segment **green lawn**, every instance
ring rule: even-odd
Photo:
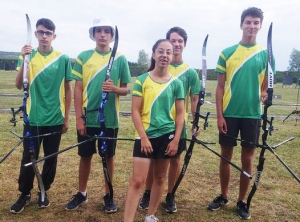
[[[132,142],[124,141],[119,141],[115,163],[114,189],[116,201],[119,208],[117,213],[110,215],[105,214],[102,209],[103,183],[103,177],[101,160],[96,154],[93,159],[92,170],[88,185],[89,203],[75,211],[65,211],[64,206],[77,191],[78,183],[78,157],[76,148],[60,154],[58,160],[58,169],[55,182],[48,193],[51,204],[48,209],[40,210],[36,209],[36,201],[37,183],[33,190],[33,202],[20,214],[14,215],[9,212],[10,205],[18,198],[18,187],[17,182],[22,151],[22,147],[17,148],[0,166],[0,179],[1,183],[0,196],[0,221],[83,221],[87,222],[122,221],[126,192],[132,171]],[[239,173],[236,169],[232,168],[232,176],[230,180],[230,204],[217,212],[206,211],[206,206],[220,191],[218,172],[219,157],[201,145],[195,145],[193,154],[185,176],[177,191],[176,201],[177,199],[178,213],[170,215],[164,211],[163,202],[165,194],[162,198],[162,203],[158,210],[157,215],[160,221],[241,221],[236,214],[235,202],[238,195]],[[267,150],[265,154],[265,164],[258,189],[252,200],[251,209],[252,221],[298,221],[300,217],[300,187],[298,183],[271,152]],[[270,107],[269,115],[275,115],[274,130],[268,138],[268,143],[273,146],[288,138],[294,136],[294,140],[279,147],[274,152],[293,170],[296,175],[300,176],[300,121],[296,122],[297,115],[293,115],[286,122],[281,120],[296,108],[298,88],[282,88],[280,84],[275,86],[274,95],[281,95],[282,99],[273,99],[274,105]],[[18,122],[15,128],[9,122],[11,113],[0,113],[0,159],[20,140],[9,132],[13,131],[22,134],[22,119]],[[22,91],[15,89],[14,82],[15,72],[0,72],[0,94],[19,94],[21,97],[6,97],[0,96],[0,109],[9,109],[13,107],[19,107],[22,103]],[[205,103],[201,108],[201,113],[212,112],[207,130],[202,130],[199,139],[216,143],[208,146],[219,153],[218,134],[216,124],[214,104]],[[121,116],[119,137],[126,138],[133,138],[134,127],[130,116]],[[76,143],[75,119],[73,114],[70,120],[70,130],[62,136],[61,150]],[[210,103],[214,103],[214,92],[217,82],[207,81],[207,92],[211,92],[211,96],[206,98]],[[121,110],[130,112],[130,95],[125,97],[129,101],[121,101]],[[240,148],[237,147],[232,161],[240,167]],[[138,210],[136,216],[136,221],[143,221],[146,211]],[[260,149],[258,147],[255,162],[257,166]],[[38,167],[42,168],[42,162]],[[204,123],[201,119],[200,124]]]

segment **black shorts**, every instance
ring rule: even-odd
[[[96,140],[98,141],[98,150],[99,156],[101,153],[101,148],[103,140],[100,139],[96,139],[88,142],[78,146],[78,155],[82,157],[89,157],[96,153]],[[116,145],[116,140],[106,140],[106,148],[107,146],[106,153],[106,158],[110,158],[114,156],[115,155]],[[114,129],[110,128],[107,128],[105,132],[105,137],[108,137],[117,138],[118,132],[118,128]],[[99,135],[100,133],[100,128],[90,127],[86,127],[86,131],[89,136]],[[78,142],[82,142],[90,138],[91,137],[80,135],[77,131],[77,136]]]
[[[255,144],[257,144],[259,139],[261,123],[260,119],[240,118],[225,118],[227,126],[227,134],[219,134],[219,144],[223,146],[227,146],[231,147],[237,145],[237,141],[234,138],[237,138],[240,131],[240,139],[245,141],[241,141],[241,146],[244,147],[256,147]],[[230,135],[228,136],[225,135]]]
[[[153,151],[153,153],[147,155],[141,152],[141,140],[139,139],[135,140],[133,152],[133,157],[149,158],[154,159],[168,159],[176,157],[180,155],[180,154],[184,149],[185,140],[181,139],[180,139],[178,147],[178,150],[175,156],[171,156],[165,155],[165,152],[169,143],[171,142],[174,137],[174,132],[159,136],[161,137],[151,138],[149,139],[151,143]]]

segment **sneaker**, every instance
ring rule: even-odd
[[[170,213],[174,213],[177,212],[177,208],[175,200],[175,196],[170,193],[168,193],[166,197],[166,212]]]
[[[88,202],[87,194],[85,197],[81,192],[77,192],[77,194],[73,195],[72,199],[68,202],[65,208],[67,210],[75,210],[80,206]]]
[[[44,201],[42,201],[41,192],[38,192],[38,203],[37,207],[40,209],[45,208],[47,208],[50,204],[46,191],[45,194]]]
[[[104,202],[104,206],[106,214],[107,213],[113,213],[117,211],[117,207],[112,198],[111,199],[108,193],[103,197]]]
[[[242,219],[250,219],[251,217],[251,216],[247,207],[246,203],[242,201],[238,201],[237,204],[238,216]]]
[[[158,218],[153,215],[146,215],[145,220],[144,222],[158,222],[159,221]]]
[[[210,202],[208,206],[207,204],[207,209],[210,210],[214,211],[220,209],[221,206],[226,205],[227,205],[229,201],[227,200],[229,199],[225,198],[221,195],[220,195],[214,199],[211,203]]]
[[[145,190],[145,191],[141,199],[140,198],[139,207],[140,209],[144,209],[147,210],[149,206],[150,197],[151,191],[149,190]]]
[[[17,201],[11,206],[10,211],[12,213],[19,213],[23,211],[25,206],[27,206],[31,201],[31,194],[25,195],[21,194]]]

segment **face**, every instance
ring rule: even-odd
[[[156,66],[163,67],[161,68],[166,67],[171,63],[173,56],[173,46],[170,42],[166,41],[162,41],[157,47],[155,51],[152,55],[152,57],[155,61]]]
[[[94,37],[97,43],[98,44],[104,46],[109,46],[110,43],[113,37],[111,31],[111,27],[107,26],[102,26],[104,27],[97,27],[95,28]]]
[[[52,31],[47,29],[47,28],[42,25],[39,25],[36,30],[35,33],[36,38],[38,39],[39,45],[40,46],[51,46],[52,41],[56,38],[56,34]]]
[[[256,18],[251,16],[246,16],[243,23],[241,24],[241,28],[243,31],[243,36],[246,37],[256,37],[257,34],[261,27],[261,22],[260,18]]]
[[[183,37],[181,37],[178,33],[174,32],[170,34],[170,41],[172,42],[174,49],[174,55],[177,55],[182,54],[183,50],[185,47],[185,45]]]

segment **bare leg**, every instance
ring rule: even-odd
[[[169,159],[155,159],[154,162],[153,181],[153,183],[151,191],[149,207],[148,211],[148,215],[154,215],[157,210],[159,204],[161,200],[161,198],[164,188],[165,178],[166,180],[167,169],[169,165]]]
[[[126,197],[124,213],[124,222],[130,222],[134,221],[135,212],[136,212],[140,195],[141,192],[145,182],[149,169],[151,160],[147,158],[142,158],[134,157],[133,160],[133,174],[129,184],[129,186]]]
[[[151,162],[148,173],[146,183],[146,190],[151,190],[151,189],[153,182],[153,160],[151,160]]]
[[[90,157],[82,157],[80,158],[79,171],[79,191],[82,192],[86,192],[87,190],[87,184],[89,176],[91,169],[91,164],[92,156]]]
[[[251,176],[253,172],[253,159],[255,151],[255,148],[244,148],[243,146],[241,154],[242,169],[249,173]],[[238,200],[244,201],[246,198],[247,193],[250,182],[250,179],[241,174],[240,177],[240,184],[239,195]]]
[[[179,174],[180,174],[180,156],[178,156],[178,157],[170,159],[170,164],[168,176],[168,193],[171,193],[176,182]]]
[[[219,171],[220,177],[221,193],[224,198],[228,198],[229,194],[228,192],[229,186],[230,173],[231,167],[230,169],[230,164],[225,161],[226,160],[221,159],[220,162]],[[221,146],[221,155],[227,159],[227,160],[231,161],[233,153],[233,147],[225,147]]]

